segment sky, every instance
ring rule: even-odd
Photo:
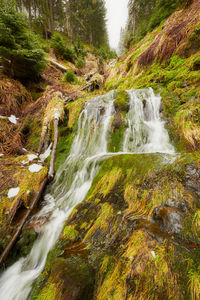
[[[127,6],[128,4],[128,0],[105,0],[107,11],[107,25],[109,38],[109,42],[111,47],[117,49],[120,37],[120,31],[121,27],[125,27],[128,15],[128,10]]]

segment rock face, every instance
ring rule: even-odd
[[[172,234],[176,233],[179,234],[182,228],[182,218],[181,214],[182,214],[181,210],[176,208],[177,207],[172,207],[162,206],[164,207],[156,208],[154,210],[153,215],[153,219],[160,225],[162,230]]]
[[[97,73],[94,74],[93,72],[88,74],[87,73],[86,79],[87,83],[83,85],[84,86],[80,89],[82,90],[86,90],[88,92],[92,92],[97,89],[99,89],[103,87],[104,77],[101,75]]]
[[[46,283],[48,286],[43,289],[42,293],[48,293],[51,295],[51,299],[74,300],[86,300],[91,298],[93,291],[93,282],[94,280],[92,270],[89,268],[84,259],[77,255],[73,255],[68,259],[58,258],[53,266],[49,279]],[[51,282],[49,286],[47,283]]]
[[[95,55],[94,55],[90,53],[88,53],[87,57],[85,59],[85,67],[81,70],[84,74],[93,73],[98,73],[99,69],[98,61]]]

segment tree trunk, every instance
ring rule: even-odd
[[[50,19],[50,30],[53,35],[54,29],[54,25],[53,10],[53,5],[52,0],[49,0],[49,5]]]
[[[31,12],[32,8],[32,0],[30,0],[28,5],[28,9],[29,19],[30,28],[32,28],[32,10]]]

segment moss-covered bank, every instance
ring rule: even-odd
[[[200,159],[198,155],[176,157],[176,161],[169,163],[173,157],[159,154],[139,155],[118,155],[106,160],[94,180],[85,201],[76,207],[63,229],[63,234],[53,250],[49,253],[45,269],[36,284],[32,299],[47,299],[50,288],[54,287],[54,295],[59,299],[64,299],[64,292],[59,288],[63,283],[63,278],[59,274],[69,259],[81,259],[93,273],[94,279],[92,283],[91,295],[86,299],[161,299],[177,299],[190,298],[193,294],[198,300],[199,269],[199,241],[200,237],[198,215],[199,210],[198,189],[196,185],[199,179],[199,167]],[[60,262],[57,272],[55,289],[55,276],[51,276]],[[68,292],[74,291],[74,286],[67,287]],[[84,271],[86,277],[88,271]],[[91,283],[89,278],[87,283]]]

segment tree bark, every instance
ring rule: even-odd
[[[59,69],[63,72],[66,72],[67,70],[67,68],[60,64],[55,61],[56,60],[49,59],[49,62],[54,66]]]
[[[31,10],[32,6],[32,0],[30,0],[28,5],[28,9],[29,17],[30,28],[32,28],[32,14]]]
[[[48,124],[46,124],[43,126],[42,133],[40,139],[38,150],[37,153],[38,151],[38,155],[40,155],[41,154],[44,143],[45,137],[48,130]]]
[[[53,5],[52,0],[49,0],[49,5],[50,19],[50,30],[53,35],[54,29],[54,25],[53,10]]]
[[[56,154],[58,139],[58,127],[59,119],[55,118],[54,123],[54,142],[52,152],[51,158],[49,171],[48,175],[48,179],[50,179],[50,181],[53,177],[55,172],[55,164]]]

